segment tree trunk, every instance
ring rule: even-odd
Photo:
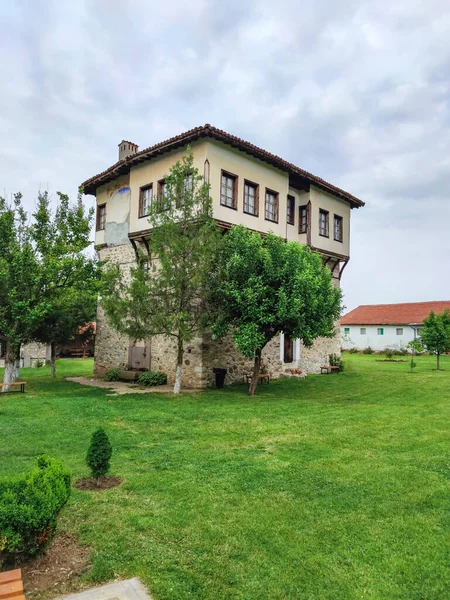
[[[181,379],[182,375],[183,357],[184,353],[183,346],[183,341],[181,337],[178,338],[177,355],[177,361],[176,376],[174,388],[174,393],[179,395],[181,388]]]
[[[440,370],[440,354],[438,351],[437,356],[437,370]]]
[[[52,378],[56,378],[56,367],[55,363],[56,359],[56,344],[55,342],[51,342],[51,370]]]
[[[12,343],[10,339],[6,339],[5,365],[4,376],[3,381],[5,384],[14,382],[18,379],[20,372],[20,346],[18,347]],[[3,384],[1,392],[9,392],[9,386]]]
[[[257,378],[260,373],[261,361],[261,357],[262,349],[257,349],[255,353],[254,365],[253,370],[252,379],[249,388],[249,396],[254,396],[259,379]]]

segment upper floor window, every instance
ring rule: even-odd
[[[258,217],[259,211],[259,187],[258,185],[244,179],[244,202],[243,209],[245,213],[253,215]]]
[[[165,210],[168,206],[167,187],[165,179],[163,179],[158,181],[157,200],[158,204],[156,210],[159,211]]]
[[[237,183],[238,179],[237,176],[231,174],[224,171],[222,171],[221,180],[221,199],[220,201],[221,205],[225,206],[230,208],[237,209]]]
[[[103,230],[105,229],[106,217],[106,204],[102,204],[97,206],[97,212],[96,227],[97,231]]]
[[[153,186],[151,183],[150,185],[140,188],[139,209],[139,218],[145,217],[149,215],[151,211],[153,198]]]
[[[304,205],[299,207],[299,232],[300,234],[305,233],[307,233],[308,223],[308,209],[307,205]]]
[[[293,225],[295,224],[295,197],[288,195],[287,198],[287,223]]]
[[[339,242],[343,242],[343,220],[342,216],[334,215],[334,240]]]
[[[278,193],[270,190],[266,188],[265,205],[265,219],[278,223]]]
[[[319,235],[327,237],[329,237],[329,215],[328,211],[327,211],[320,209],[319,214]]]

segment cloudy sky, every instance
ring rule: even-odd
[[[289,0],[164,0],[79,0],[70,3],[57,0],[1,0],[0,21],[2,45],[0,111],[0,189],[5,195],[21,189],[28,208],[32,209],[38,189],[60,190],[75,195],[79,183],[117,161],[117,145],[122,138],[134,141],[142,148],[207,122],[250,141],[347,190],[366,201],[366,208],[352,211],[351,260],[342,279],[346,306],[350,309],[360,304],[450,299],[450,3],[446,0],[317,0],[312,2]]]

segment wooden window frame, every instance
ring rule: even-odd
[[[243,211],[244,213],[252,216],[259,217],[259,184],[256,183],[249,180],[244,179],[243,192]],[[250,212],[245,209],[246,187],[250,187],[254,188],[255,192],[254,199],[254,206],[255,212]]]
[[[158,212],[162,212],[166,210],[168,210],[168,206],[164,205],[163,204],[163,196],[162,189],[166,182],[166,178],[163,178],[157,181],[157,194],[156,201],[154,197],[155,206],[155,210]]]
[[[288,193],[287,198],[286,214],[287,224],[289,224],[295,226],[295,196],[289,195]],[[292,210],[290,211],[289,210],[289,206],[291,202],[292,204]],[[290,212],[291,216],[291,220],[289,220],[289,212]]]
[[[139,200],[139,205],[138,218],[144,218],[149,216],[151,212],[154,197],[153,190],[153,183],[140,187]],[[143,209],[144,205],[144,195],[145,191],[149,190],[150,188],[152,191],[152,200],[151,204],[148,208],[148,212],[144,213]]]
[[[265,190],[265,199],[264,212],[265,220],[270,222],[279,223],[279,193],[273,190],[266,187]],[[273,219],[267,217],[267,195],[274,195],[274,208],[275,218]]]
[[[103,231],[105,230],[106,220],[106,203],[102,203],[97,205],[96,222],[96,231]],[[102,220],[100,216],[102,211],[104,211],[103,224],[101,222]],[[100,225],[102,224],[103,226]]]
[[[323,209],[319,209],[319,236],[329,238],[329,211],[327,211]],[[325,216],[325,229],[326,233],[321,233],[321,215],[324,214]]]
[[[234,174],[222,169],[221,171],[220,184],[220,205],[227,208],[234,210],[238,210],[238,183],[239,177],[235,174]],[[233,206],[228,206],[230,205],[222,203],[222,180],[224,176],[233,180]]]
[[[343,243],[343,224],[344,218],[340,215],[334,214],[333,225],[333,233],[334,241],[341,243]],[[340,223],[340,235],[341,235],[340,239],[336,237],[336,222],[339,221]]]
[[[308,205],[304,204],[306,205],[300,205],[299,208],[299,228],[298,233],[301,234],[306,234],[308,230]],[[304,230],[302,230],[302,221],[303,223],[302,215],[302,211],[304,211],[305,215],[304,226],[305,224]]]

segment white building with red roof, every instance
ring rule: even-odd
[[[442,313],[447,307],[450,311],[450,301],[436,301],[428,302],[370,305],[362,305],[343,316],[340,321],[341,329],[341,344],[343,349],[348,350],[354,348],[361,350],[370,347],[375,351],[381,351],[387,348],[396,349],[402,349],[413,339],[420,336],[420,331],[423,324],[423,319],[428,316],[430,312]]]

